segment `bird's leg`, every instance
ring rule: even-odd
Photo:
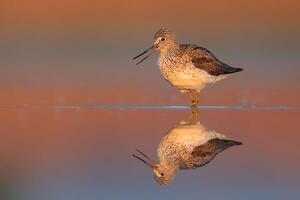
[[[199,123],[200,118],[199,120],[199,111],[197,108],[194,112],[195,118],[195,125],[198,121]]]
[[[199,106],[200,98],[200,92],[199,91],[195,91],[195,100],[194,100],[197,106],[198,104]]]
[[[191,107],[193,108],[197,106],[195,99],[195,96],[191,90],[189,90],[188,93],[191,100]]]
[[[192,109],[188,122],[189,120],[189,124],[196,124],[199,120],[199,110],[195,108]]]
[[[192,123],[194,116],[193,110],[195,109],[192,109],[192,111],[189,116],[188,123],[188,124],[192,124]]]
[[[189,89],[188,94],[192,102],[194,101],[194,96],[191,90],[190,91]]]

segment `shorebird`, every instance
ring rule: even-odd
[[[156,163],[141,151],[137,149],[137,152],[142,155],[140,156],[133,154],[133,156],[152,168],[155,180],[162,186],[165,186],[171,182],[172,182],[179,169],[193,169],[204,166],[208,163],[219,153],[230,147],[237,145],[241,145],[242,143],[237,141],[231,140],[224,135],[208,129],[198,122],[192,123],[181,124],[169,131],[167,135],[161,140],[157,151],[159,159],[159,163]]]
[[[191,44],[179,44],[176,39],[173,33],[166,28],[162,28],[154,35],[154,45],[132,59],[134,60],[147,53],[150,53],[137,63],[138,65],[150,56],[156,49],[160,54],[158,61],[159,68],[162,75],[171,85],[177,88],[183,93],[188,92],[192,102],[191,106],[196,107],[199,103],[199,96],[200,90],[206,86],[214,83],[227,77],[229,74],[238,72],[243,70],[240,68],[236,68],[228,65],[218,59],[208,50],[199,46]]]

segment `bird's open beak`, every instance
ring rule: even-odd
[[[132,156],[136,158],[144,163],[148,166],[152,168],[154,167],[154,162],[146,155],[142,152],[140,150],[136,149],[136,151],[146,158],[148,161],[147,161],[144,159],[134,154]]]
[[[156,47],[156,45],[153,45],[153,46],[145,50],[145,51],[138,55],[133,58],[133,60],[134,60],[147,53],[150,52],[150,53],[137,63],[135,64],[138,65],[139,64],[148,58],[153,52],[153,51]]]

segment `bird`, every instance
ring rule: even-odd
[[[221,61],[208,50],[206,48],[191,44],[180,44],[176,39],[174,34],[167,28],[161,28],[154,36],[154,42],[152,46],[133,58],[135,60],[145,54],[150,53],[138,62],[137,61],[136,66],[145,60],[155,51],[159,51],[159,56],[158,63],[160,71],[165,80],[166,80],[173,86],[178,89],[183,93],[188,93],[191,99],[191,104],[192,108],[196,108],[199,103],[199,99],[200,91],[207,86],[217,82],[225,78],[230,74],[242,71],[244,69],[230,66]]]
[[[228,139],[225,135],[216,132],[207,128],[198,121],[191,123],[187,122],[181,123],[179,125],[172,129],[164,136],[159,145],[157,151],[159,162],[156,163],[140,150],[136,149],[137,153],[132,156],[143,162],[153,170],[153,175],[156,182],[162,186],[165,186],[172,182],[179,170],[188,169],[195,169],[203,166],[207,164],[219,153],[233,146],[242,145],[242,143],[237,141]]]

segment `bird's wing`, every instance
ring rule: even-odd
[[[217,76],[232,73],[234,73],[243,70],[240,68],[235,68],[228,65],[224,63],[219,60],[208,50],[202,47],[201,47],[194,45],[190,45],[184,44],[180,47],[190,50],[188,50],[191,57],[191,60],[194,66],[199,69],[205,71],[211,75]]]
[[[235,141],[223,139],[215,138],[210,140],[206,143],[202,145],[198,146],[194,148],[191,154],[191,156],[188,162],[190,166],[190,167],[195,168],[203,166],[207,164],[219,153],[232,146],[236,145],[240,145],[243,143]]]

